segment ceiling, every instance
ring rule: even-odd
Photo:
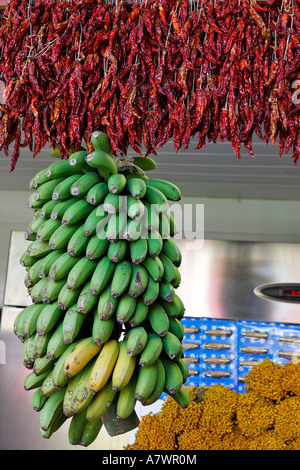
[[[197,144],[197,140],[192,141],[189,150],[175,153],[173,145],[171,141],[158,153],[157,157],[153,156],[157,164],[155,176],[172,181],[180,187],[183,197],[260,199],[275,200],[300,200],[300,164],[295,166],[290,154],[279,157],[278,148],[254,138],[253,145],[255,158],[250,157],[246,151],[242,149],[240,161],[233,153],[230,141],[216,144],[211,143],[201,150],[193,150]],[[49,148],[45,148],[34,160],[28,149],[22,149],[16,168],[13,172],[9,174],[10,158],[5,157],[3,152],[0,153],[0,190],[29,190],[29,180],[39,171],[54,161],[50,154]]]

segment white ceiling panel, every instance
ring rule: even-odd
[[[255,158],[253,158],[242,148],[240,161],[234,154],[229,142],[215,144],[211,143],[199,150],[194,150],[197,144],[197,138],[191,144],[189,150],[175,152],[172,141],[159,151],[157,157],[153,156],[157,164],[157,170],[154,176],[169,179],[180,186],[183,196],[188,197],[243,198],[276,200],[300,200],[300,164],[295,166],[290,154],[279,157],[278,148],[255,139],[253,145]],[[10,158],[5,157],[3,152],[0,153],[0,189],[7,190],[29,190],[29,180],[41,169],[53,162],[49,149],[45,147],[40,154],[34,159],[28,149],[22,149],[15,170],[9,174]],[[129,155],[134,155],[129,150]]]

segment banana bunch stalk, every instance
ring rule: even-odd
[[[40,412],[40,432],[47,439],[69,419],[69,440],[71,444],[88,446],[95,440],[103,424],[102,418],[112,403],[116,404],[116,416],[123,421],[132,416],[137,400],[146,406],[154,403],[165,392],[185,408],[190,401],[183,385],[188,378],[188,369],[183,359],[183,329],[180,321],[184,314],[184,304],[176,292],[181,280],[180,274],[181,254],[174,240],[175,224],[170,211],[169,201],[178,201],[181,196],[178,187],[167,181],[148,177],[145,173],[155,169],[155,162],[149,157],[137,157],[130,159],[116,159],[111,156],[109,139],[101,132],[94,132],[92,136],[94,151],[89,153],[83,149],[71,155],[68,160],[56,160],[47,168],[38,172],[29,184],[33,191],[27,204],[35,212],[25,236],[30,243],[20,260],[26,271],[24,282],[33,303],[23,309],[15,319],[14,332],[23,343],[22,361],[30,371],[24,382],[25,390],[34,390],[32,401],[33,409]]]

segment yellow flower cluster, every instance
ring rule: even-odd
[[[161,409],[157,414],[150,413],[142,417],[135,436],[135,442],[123,449],[130,450],[300,450],[300,365],[292,361],[282,365],[275,364],[270,359],[266,359],[251,370],[246,377],[246,388],[244,393],[239,393],[221,385],[214,385],[210,387],[194,388],[189,389],[191,404],[186,408],[181,408],[170,396],[163,403]]]

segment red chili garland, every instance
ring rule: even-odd
[[[145,155],[154,154],[172,138],[176,152],[188,148],[192,137],[198,137],[197,149],[204,147],[207,142],[230,141],[235,154],[239,159],[242,144],[253,157],[252,139],[255,132],[261,140],[274,145],[279,140],[279,154],[291,152],[296,165],[300,150],[300,45],[300,0],[268,1],[263,5],[247,0],[180,0],[145,0],[130,6],[122,1],[108,2],[104,0],[11,0],[2,20],[0,31],[0,76],[6,87],[5,102],[0,105],[0,148],[8,155],[8,146],[14,142],[14,149],[11,158],[11,172],[15,167],[21,148],[28,147],[35,157],[48,142],[53,146],[58,145],[63,158],[68,158],[70,145],[77,151],[84,140],[90,150],[90,135],[96,128],[106,132],[111,140],[113,152],[126,155],[129,146],[140,155],[145,145]]]

